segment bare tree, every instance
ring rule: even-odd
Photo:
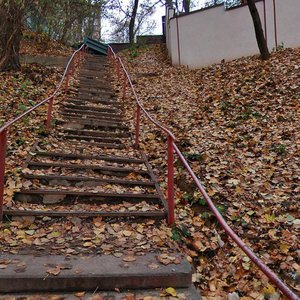
[[[120,42],[124,42],[128,41],[133,44],[136,35],[142,32],[145,27],[149,30],[154,27],[153,22],[149,22],[149,17],[154,13],[156,5],[162,1],[160,0],[156,1],[136,0],[132,0],[127,6],[119,0],[112,5],[114,6],[110,8],[113,13],[111,13],[110,18],[111,23],[114,28],[112,35],[112,38],[116,41]]]
[[[183,8],[186,13],[189,13],[190,12],[190,8],[191,0],[183,0]]]
[[[52,38],[70,44],[76,43],[82,41],[85,36],[90,36],[99,39],[101,38],[101,21],[111,0],[50,0],[52,1],[44,0],[35,0],[33,5],[26,9],[26,24],[31,30],[39,32],[45,32]]]
[[[22,33],[22,23],[24,14],[25,6],[29,2],[25,0],[2,0],[0,3],[0,21],[1,19],[0,28],[0,71],[15,70],[20,68],[19,54],[20,44]]]
[[[130,17],[129,28],[129,40],[130,44],[133,44],[134,42],[134,29],[135,21],[137,13],[139,2],[139,0],[134,0],[134,2],[132,12]]]
[[[254,0],[247,0],[247,2],[253,22],[255,30],[256,38],[258,46],[260,51],[261,57],[261,59],[266,60],[270,57],[270,53],[268,49],[267,43],[265,38],[259,14],[256,7]]]

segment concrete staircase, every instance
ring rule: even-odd
[[[14,195],[14,205],[4,210],[6,220],[22,224],[29,219],[30,221],[26,232],[40,232],[42,228],[56,228],[57,221],[69,227],[70,222],[80,228],[84,225],[91,229],[97,220],[107,226],[113,222],[123,224],[160,224],[167,217],[167,206],[154,174],[145,155],[132,148],[131,134],[123,118],[122,105],[116,98],[111,83],[106,57],[88,55],[79,75],[79,82],[68,95],[61,106],[60,115],[55,131],[47,138],[35,144],[27,160],[23,173],[23,188]],[[173,252],[168,264],[159,263],[159,257],[166,254],[158,251],[145,251],[132,259],[124,260],[124,256],[104,255],[98,253],[97,248],[101,243],[93,244],[90,252],[76,252],[76,239],[80,238],[80,232],[76,231],[76,238],[72,238],[73,228],[70,238],[63,239],[60,243],[67,241],[70,245],[67,251],[57,254],[62,246],[51,247],[48,242],[44,243],[33,242],[31,247],[24,247],[17,251],[10,251],[9,245],[4,245],[4,252],[0,256],[0,260],[8,262],[7,267],[0,272],[0,293],[41,293],[56,292],[63,293],[79,291],[91,292],[116,289],[127,290],[165,288],[170,287],[181,289],[188,299],[200,299],[193,288],[191,280],[192,268],[180,253]],[[159,297],[160,292],[147,290],[139,293],[154,293],[152,297]],[[117,299],[122,294],[118,294],[106,299]],[[37,237],[38,241],[46,237],[42,235]],[[102,297],[108,297],[108,292],[102,293]],[[65,299],[72,298],[72,294],[67,294]],[[86,235],[85,239],[90,243],[91,238]]]

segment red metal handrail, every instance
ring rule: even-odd
[[[174,224],[175,220],[175,216],[174,211],[175,207],[174,194],[174,160],[173,156],[175,151],[195,183],[212,212],[221,226],[229,237],[231,237],[237,245],[252,261],[277,287],[288,299],[295,300],[299,300],[299,298],[265,263],[259,258],[256,255],[242,240],[232,229],[226,222],[203,187],[200,181],[191,168],[184,156],[175,143],[175,137],[172,132],[157,121],[148,113],[141,103],[136,93],[130,77],[120,57],[115,54],[110,45],[108,51],[108,55],[111,61],[116,63],[117,78],[120,80],[120,70],[122,66],[124,75],[123,82],[123,99],[126,95],[126,84],[128,81],[137,104],[135,131],[135,147],[138,148],[139,138],[140,116],[140,112],[142,111],[150,122],[154,124],[167,134],[168,155],[168,159],[167,163],[168,167],[168,224]]]
[[[73,53],[67,64],[63,74],[61,80],[55,90],[51,95],[23,113],[9,121],[3,124],[0,128],[0,223],[3,218],[3,206],[4,190],[5,164],[7,143],[7,133],[9,128],[18,121],[20,120],[30,113],[46,103],[49,103],[47,113],[46,128],[48,132],[51,127],[52,110],[53,106],[54,99],[62,87],[64,81],[66,78],[64,89],[65,92],[67,92],[69,84],[69,75],[74,76],[75,69],[76,65],[77,56],[79,56],[79,66],[87,50],[87,47],[84,43],[80,48]]]

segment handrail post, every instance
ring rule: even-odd
[[[123,86],[123,97],[122,95],[123,100],[124,100],[126,96],[126,92],[127,78],[126,73],[124,70]]]
[[[141,109],[138,103],[137,105],[136,118],[135,135],[135,148],[138,149],[139,147],[139,140],[140,124],[140,113]]]
[[[82,50],[80,50],[79,53],[79,67],[81,67],[82,59]]]
[[[3,209],[4,191],[4,187],[5,167],[6,152],[7,142],[7,131],[6,129],[0,133],[0,221],[2,221],[3,217]]]
[[[76,60],[76,56],[75,54],[72,60],[72,61],[71,76],[74,77],[75,72]]]
[[[65,92],[66,94],[68,90],[69,80],[69,70],[67,70],[66,75],[65,88]]]
[[[175,208],[174,193],[174,150],[173,146],[174,140],[172,136],[168,135],[167,141],[168,149],[168,158],[167,162],[168,170],[168,224],[172,226],[175,222],[175,211],[174,213]]]
[[[52,110],[53,105],[54,97],[53,97],[49,100],[47,114],[46,130],[47,131],[49,132],[51,127]]]
[[[121,71],[121,67],[120,58],[119,57],[116,58],[117,62],[117,75],[119,82],[120,80]]]

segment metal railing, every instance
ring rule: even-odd
[[[8,129],[17,122],[41,106],[48,103],[46,125],[46,130],[50,131],[51,127],[52,113],[54,100],[57,95],[62,88],[67,92],[69,84],[69,76],[74,76],[76,66],[79,67],[82,61],[87,50],[87,48],[84,43],[80,48],[73,53],[67,64],[61,79],[58,85],[53,93],[48,97],[18,116],[10,120],[3,124],[0,128],[0,222],[2,221],[3,217],[4,186],[5,184],[5,166],[7,143]]]
[[[141,112],[143,112],[147,119],[163,131],[167,136],[167,150],[168,154],[167,163],[167,175],[168,179],[167,190],[168,216],[168,223],[172,225],[175,223],[175,210],[174,187],[174,152],[176,153],[187,171],[191,176],[193,180],[206,202],[211,211],[221,226],[229,237],[232,238],[237,245],[252,261],[269,279],[288,299],[295,300],[300,299],[265,263],[259,258],[256,255],[242,240],[232,229],[227,223],[210,198],[200,181],[191,168],[184,156],[175,143],[175,137],[172,132],[152,117],[146,110],[141,103],[137,95],[130,77],[120,57],[116,55],[112,48],[109,45],[108,52],[108,56],[111,62],[116,65],[116,71],[117,79],[121,82],[121,68],[123,73],[123,81],[122,96],[124,100],[126,96],[127,83],[129,84],[137,105],[136,111],[135,128],[135,140],[134,144],[137,149],[139,145],[139,136]]]

